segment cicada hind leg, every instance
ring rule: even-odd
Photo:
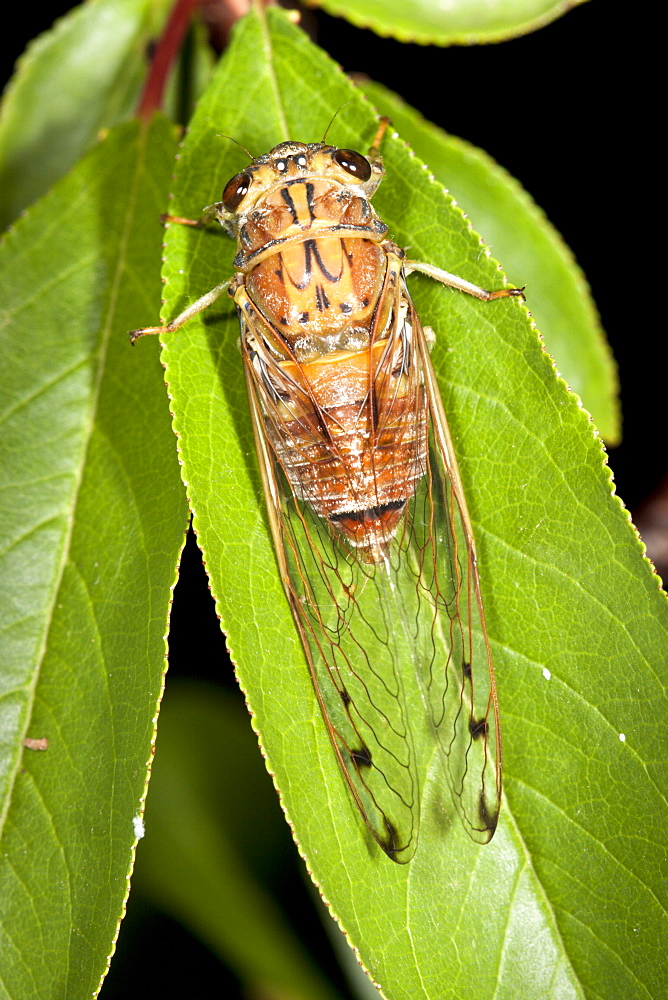
[[[444,285],[464,292],[482,301],[492,301],[508,297],[525,299],[524,288],[505,288],[494,290],[485,289],[460,277],[428,263],[406,259],[404,263],[404,272],[407,276],[415,272],[423,273]]]

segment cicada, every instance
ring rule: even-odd
[[[520,289],[485,290],[433,266],[411,260],[388,237],[388,229],[370,202],[384,174],[379,148],[388,121],[382,120],[368,155],[325,143],[283,142],[253,161],[226,184],[221,201],[209,207],[200,221],[171,217],[171,221],[202,225],[215,218],[236,241],[235,274],[198,299],[166,326],[135,329],[130,337],[174,331],[228,290],[236,305],[250,411],[277,562],[331,744],[352,799],[373,838],[391,859],[402,864],[414,855],[418,841],[424,763],[417,746],[436,746],[454,806],[471,839],[485,844],[495,832],[501,797],[501,744],[496,689],[483,608],[473,532],[451,438],[430,359],[428,330],[423,329],[407,288],[406,277],[415,270],[485,301],[523,294]],[[420,712],[405,694],[408,687],[419,691]]]

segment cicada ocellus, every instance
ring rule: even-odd
[[[173,332],[229,289],[238,310],[248,397],[277,562],[311,673],[315,692],[336,758],[353,800],[373,837],[391,859],[406,863],[414,854],[418,841],[421,767],[416,758],[415,731],[437,743],[453,801],[466,831],[476,842],[487,843],[495,831],[501,797],[501,749],[497,696],[481,597],[473,533],[450,435],[429,356],[429,343],[407,290],[406,276],[416,270],[486,301],[521,294],[517,288],[490,292],[430,265],[407,260],[369,201],[384,176],[379,147],[387,122],[382,122],[368,156],[324,143],[283,142],[248,165],[227,183],[221,201],[207,210],[199,224],[215,218],[237,241],[236,274],[194,302],[167,326],[133,330],[132,341],[148,333]],[[408,670],[417,678],[424,711],[411,717],[403,694]]]

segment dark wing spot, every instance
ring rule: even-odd
[[[370,767],[372,763],[371,751],[363,744],[359,749],[355,749],[350,752],[352,763],[358,768],[363,768]]]
[[[471,663],[465,661],[462,665],[462,669],[463,675],[465,679],[470,679],[472,675],[472,668]]]
[[[485,800],[484,789],[481,789],[479,801],[479,810],[480,818],[483,830],[489,830],[491,835],[495,831],[498,820],[498,815],[490,815]]]
[[[478,719],[480,720],[471,719],[469,723],[469,731],[474,740],[482,737],[486,737],[488,733],[488,724],[485,718]]]
[[[352,701],[351,697],[345,688],[342,688],[339,692],[342,701],[345,706],[348,706]]]
[[[384,814],[383,818],[386,832],[386,836],[381,844],[381,846],[387,855],[393,859],[397,852],[402,849],[398,843],[398,831],[392,822]]]

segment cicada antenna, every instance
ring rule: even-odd
[[[334,114],[328,124],[321,141],[324,145],[327,135],[335,119],[342,110],[352,102],[349,100],[340,106]]]
[[[221,134],[216,134],[217,137],[228,139],[238,145],[247,155],[252,162],[255,158],[251,152],[237,140],[233,137],[227,135]]]

